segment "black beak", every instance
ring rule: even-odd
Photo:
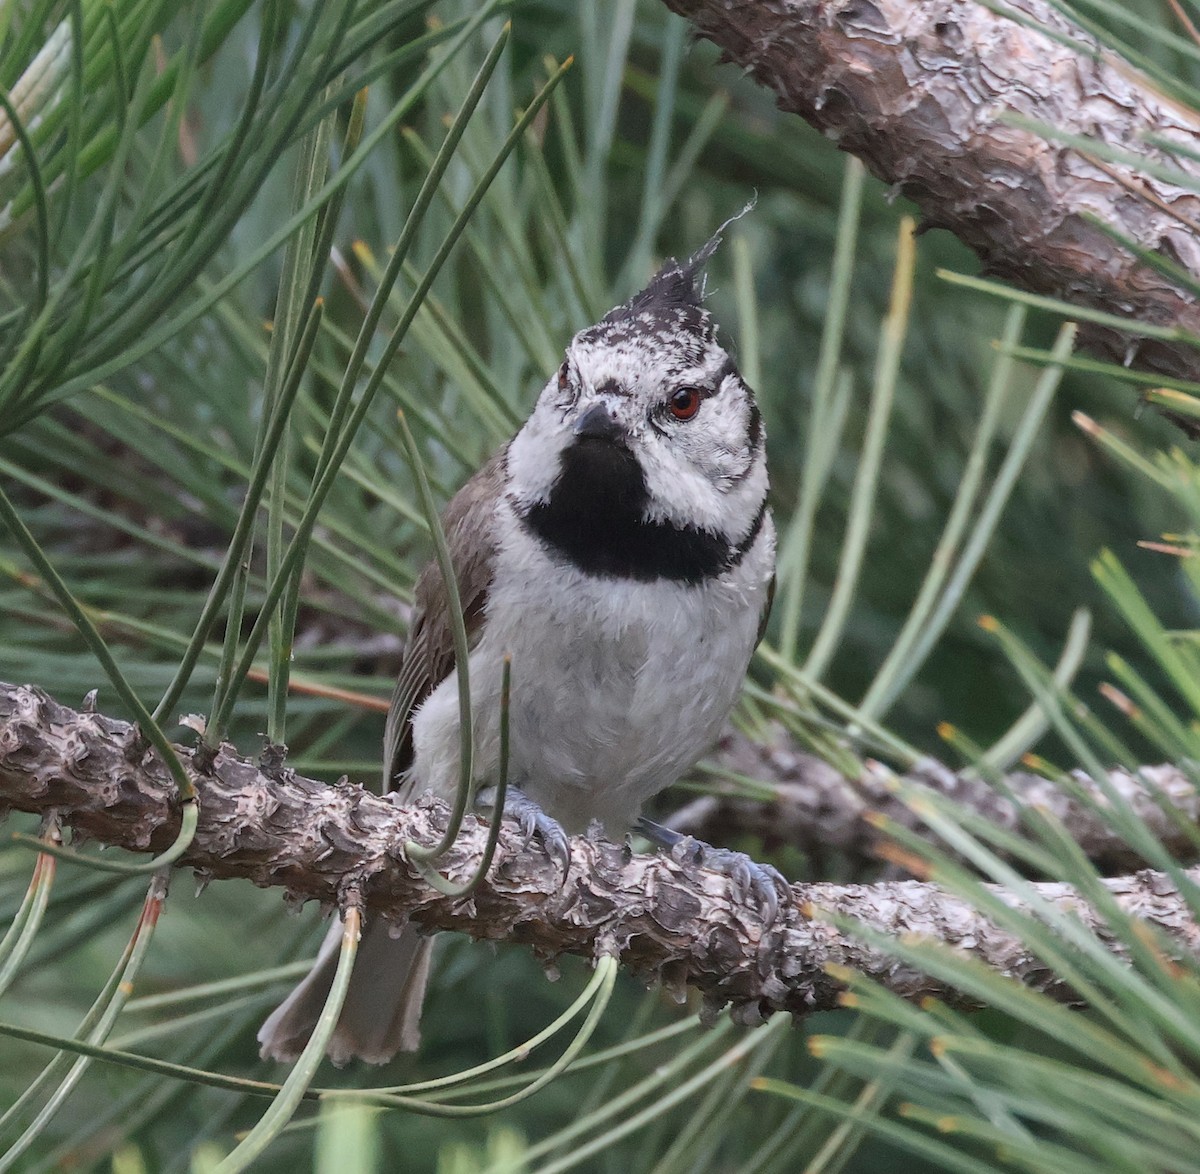
[[[625,439],[625,431],[603,403],[596,403],[587,409],[575,422],[573,431],[577,438],[601,440],[615,443]]]

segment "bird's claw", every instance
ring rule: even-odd
[[[548,854],[559,863],[564,873],[569,869],[570,861],[569,837],[560,823],[545,813],[541,806],[518,789],[510,786],[505,794],[504,815],[518,822],[527,846],[535,837],[540,839]],[[481,795],[480,802],[488,806],[486,797]],[[490,797],[494,800],[494,790]]]
[[[717,848],[641,817],[638,822],[639,829],[654,843],[666,849],[675,860],[715,871],[729,878],[735,897],[740,900],[751,901],[760,908],[766,921],[774,921],[778,914],[781,900],[786,900],[790,890],[790,884],[775,867],[757,862],[744,853],[724,848]]]

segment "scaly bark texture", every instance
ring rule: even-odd
[[[1200,164],[1171,147],[1200,152],[1200,115],[1158,92],[1154,85],[1044,0],[1008,0],[996,6],[962,0],[663,0],[778,98],[781,109],[799,114],[920,206],[925,226],[947,228],[978,252],[989,272],[1034,292],[1200,335],[1200,309],[1194,296],[1120,245],[1088,219],[1092,216],[1200,279],[1200,196],[1137,167],[1098,159],[1012,123],[1014,115],[1187,174],[1200,183]],[[1200,379],[1200,353],[1184,343],[1139,339],[1135,333],[1082,324],[1082,340],[1107,357],[1193,380]]]
[[[446,826],[447,805],[430,799],[402,809],[354,785],[328,786],[281,768],[265,771],[223,745],[209,763],[180,749],[200,797],[199,829],[183,862],[207,878],[240,878],[283,889],[290,900],[361,901],[370,917],[409,917],[421,926],[525,943],[546,961],[566,952],[592,958],[606,954],[676,990],[697,986],[711,1011],[730,1003],[737,1019],[750,1023],[774,1011],[802,1012],[836,1006],[841,986],[824,968],[836,963],[870,975],[907,999],[934,995],[958,1002],[957,993],[830,923],[833,916],[851,918],[888,937],[915,934],[959,947],[998,971],[1062,998],[1072,994],[1011,935],[999,930],[965,902],[929,884],[914,881],[868,885],[793,885],[773,918],[728,878],[678,857],[634,855],[621,846],[592,836],[573,838],[568,872],[506,821],[490,875],[467,899],[446,898],[423,882],[404,854],[406,841],[433,842]],[[56,817],[66,826],[105,844],[143,852],[163,850],[179,830],[180,807],[168,774],[128,723],[61,706],[38,688],[0,684],[0,805]],[[1194,950],[1195,925],[1177,891],[1161,874],[1146,872],[1105,881],[1123,908],[1170,932],[1186,950]],[[438,868],[455,883],[470,877],[483,850],[486,828],[473,818]],[[1093,911],[1066,885],[1044,884],[1038,890],[1105,936]]]
[[[922,759],[900,778],[888,766],[868,759],[858,777],[844,776],[823,760],[803,751],[781,725],[776,724],[770,737],[753,741],[741,734],[732,734],[719,745],[714,759],[721,767],[772,788],[771,799],[743,798],[732,783],[724,796],[719,792],[697,798],[665,819],[668,826],[702,840],[719,840],[744,832],[758,837],[769,849],[786,845],[811,857],[816,874],[829,873],[825,860],[869,865],[877,862],[879,834],[863,816],[873,811],[906,828],[919,829],[921,821],[905,806],[896,782],[922,784],[979,814],[998,827],[1017,832],[1031,807],[1048,813],[1071,830],[1072,837],[1100,871],[1115,873],[1143,868],[1147,862],[1116,833],[1104,814],[1111,804],[1100,785],[1082,771],[1071,772],[1069,788],[1023,770],[1004,774],[1005,793],[971,772],[955,773],[934,759]],[[1200,793],[1188,772],[1171,763],[1140,766],[1136,772],[1113,767],[1106,781],[1177,859],[1189,860],[1198,855],[1189,831],[1200,822]]]

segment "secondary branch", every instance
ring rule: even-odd
[[[1154,84],[1045,0],[1007,0],[999,5],[968,0],[663,0],[778,98],[781,109],[799,114],[921,207],[924,226],[950,229],[978,253],[988,271],[1036,293],[1200,336],[1200,306],[1186,284],[1165,275],[1115,241],[1103,224],[1195,279],[1200,279],[1200,162],[1200,115],[1156,88]],[[1082,340],[1110,359],[1193,380],[1200,379],[1200,351],[1184,341],[1153,340],[1129,331],[1082,323]],[[1179,184],[1162,178],[1164,172],[1183,175]],[[1074,146],[1061,135],[1089,140]],[[1047,137],[1034,124],[1053,129]]]
[[[739,784],[711,780],[712,793],[694,799],[665,820],[671,827],[706,841],[750,833],[770,848],[789,847],[808,855],[818,875],[846,863],[867,867],[877,863],[879,834],[863,816],[873,811],[904,827],[918,829],[919,821],[903,802],[897,781],[924,785],[1006,829],[1019,832],[1028,809],[1038,808],[1067,826],[1085,854],[1101,871],[1115,873],[1143,868],[1147,862],[1116,833],[1105,815],[1111,804],[1099,783],[1081,771],[1072,771],[1063,786],[1026,770],[1003,774],[1003,791],[971,771],[955,772],[932,758],[923,759],[899,777],[884,764],[867,759],[857,777],[843,775],[822,759],[804,751],[779,723],[761,741],[731,732],[711,759],[720,770],[755,781],[756,789],[770,791],[770,798],[747,797]],[[1190,829],[1200,822],[1200,795],[1191,774],[1177,765],[1166,763],[1109,770],[1106,782],[1179,860],[1196,855]]]

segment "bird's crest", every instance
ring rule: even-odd
[[[614,325],[627,322],[641,322],[648,326],[690,332],[710,339],[714,331],[712,317],[703,307],[705,291],[701,274],[705,265],[716,252],[729,225],[752,209],[755,204],[752,200],[743,209],[723,223],[709,239],[683,263],[669,257],[644,289],[605,315],[600,324]]]

